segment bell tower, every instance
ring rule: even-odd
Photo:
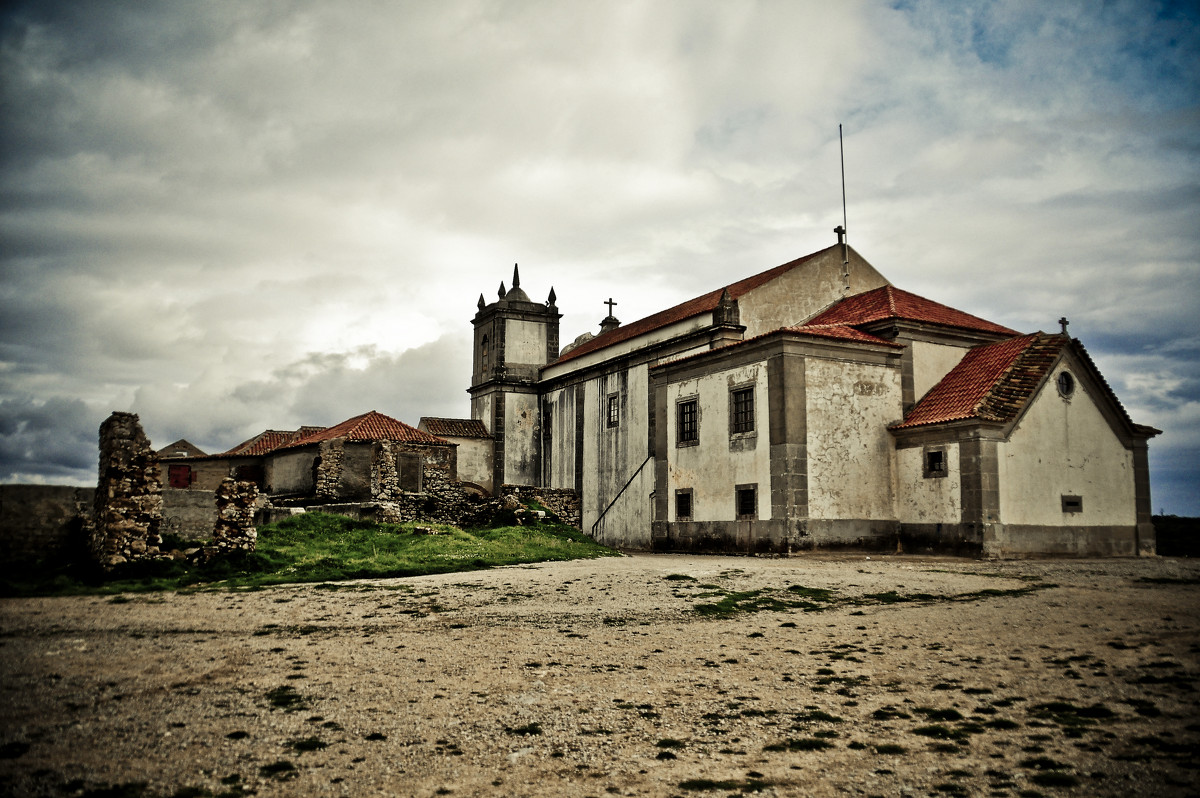
[[[472,418],[482,421],[494,438],[493,485],[497,491],[502,484],[538,485],[540,477],[540,407],[537,383],[541,367],[557,359],[559,342],[559,314],[553,287],[545,304],[533,302],[521,287],[518,266],[514,265],[511,291],[500,284],[497,301],[487,305],[481,293],[474,319],[474,349],[470,392]]]

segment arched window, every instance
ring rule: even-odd
[[[481,342],[481,356],[480,360],[481,366],[481,375],[486,375],[489,368],[489,339],[487,335],[483,335]]]

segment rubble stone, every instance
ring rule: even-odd
[[[254,519],[257,508],[258,489],[254,482],[236,481],[231,477],[224,479],[216,491],[217,517],[214,527],[212,543],[203,550],[203,559],[208,560],[238,552],[251,552],[255,550],[257,535]]]
[[[157,457],[141,427],[138,416],[132,413],[114,412],[101,426],[99,432],[100,453],[98,483],[94,501],[94,521],[88,530],[89,550],[93,558],[106,570],[125,562],[161,558],[162,490]]]

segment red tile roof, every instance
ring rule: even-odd
[[[417,443],[446,444],[446,441],[376,411],[372,411],[347,420],[337,425],[318,431],[294,441],[289,446],[301,446],[341,438],[357,442],[365,442],[386,440]]]
[[[904,348],[903,345],[858,330],[850,326],[838,324],[807,324],[783,328],[789,332],[826,338],[836,339],[881,345],[897,348]]]
[[[831,247],[805,256],[713,291],[642,319],[616,328],[587,341],[559,357],[554,363],[563,363],[585,354],[599,350],[707,312],[712,312],[717,306],[724,291],[728,290],[731,298],[736,300],[748,292],[765,284],[805,262],[828,251]]]
[[[291,444],[299,439],[320,431],[325,428],[318,426],[303,426],[299,429],[291,431],[267,430],[217,456],[254,456],[266,454],[277,449]]]
[[[444,437],[475,438],[487,438],[491,437],[482,421],[474,419],[455,419],[432,417],[422,417],[418,426],[433,435]]]
[[[1000,334],[1008,336],[1020,334],[1013,330],[889,285],[845,298],[810,320],[812,325],[831,324],[861,325],[889,319],[900,319]]]
[[[967,420],[1006,422],[1015,419],[1069,342],[1068,337],[1040,332],[974,348],[968,351],[960,363],[953,369],[914,406],[896,429]]]

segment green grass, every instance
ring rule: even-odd
[[[415,523],[381,524],[313,511],[258,528],[257,551],[199,566],[175,559],[124,565],[106,575],[87,565],[69,563],[0,576],[0,595],[9,596],[134,593],[199,587],[254,588],[280,584],[402,577],[476,570],[505,565],[614,556],[618,553],[599,544],[574,528],[554,522],[466,531],[446,525],[419,523],[422,527],[435,529],[437,534],[414,534]]]

